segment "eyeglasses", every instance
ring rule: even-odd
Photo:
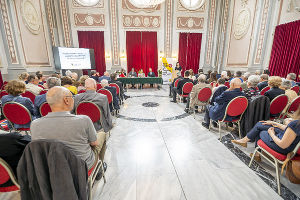
[[[64,96],[67,97],[71,97],[73,99],[75,97],[71,96]]]

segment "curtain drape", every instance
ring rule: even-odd
[[[94,49],[95,60],[96,70],[101,75],[103,75],[106,70],[105,55],[104,35],[104,32],[102,31],[78,31],[78,36],[79,48],[85,48]],[[84,71],[84,74],[86,74],[86,70],[82,70]]]
[[[289,73],[295,73],[298,75],[300,71],[300,20],[297,21],[277,26],[275,32],[273,43],[270,60],[269,65],[269,70],[271,75],[275,75],[279,76],[284,77]]]
[[[180,33],[179,38],[179,44],[178,61],[180,65],[182,68],[182,73],[186,70],[192,69],[195,73],[197,73],[199,68],[200,54],[201,50],[202,34],[200,33]]]
[[[133,67],[137,73],[142,68],[144,72],[147,76],[150,67],[153,71],[157,76],[158,63],[157,40],[157,33],[155,32],[147,32],[131,31],[127,31],[126,34],[126,42],[127,64],[127,69],[129,73]]]

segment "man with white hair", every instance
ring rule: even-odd
[[[293,88],[296,84],[295,79],[296,81],[296,74],[294,73],[289,73],[286,78],[287,81],[288,79],[291,83],[291,84]]]
[[[257,75],[253,75],[249,76],[249,77],[247,81],[247,88],[242,91],[245,93],[245,94],[248,100],[250,101],[252,97],[256,96],[260,94],[260,92],[257,87],[258,84],[260,80],[260,77]]]
[[[101,84],[102,88],[106,89],[110,91],[113,97],[113,108],[111,104],[110,105],[110,109],[111,113],[115,108],[115,110],[119,110],[120,109],[119,104],[119,99],[117,94],[116,89],[115,87],[110,87],[108,81],[109,80],[103,79],[101,82]]]
[[[111,81],[110,80],[112,79],[110,79],[110,75],[108,71],[105,71],[103,76],[99,77],[98,81],[101,82],[103,80]]]
[[[221,73],[221,77],[219,77],[226,80],[228,78],[227,75],[227,71],[222,71]]]
[[[32,140],[47,139],[52,139],[57,140],[63,143],[73,151],[73,152],[87,163],[88,169],[91,169],[94,164],[96,160],[95,151],[97,151],[101,160],[103,160],[106,148],[105,143],[105,135],[97,134],[95,129],[91,120],[88,116],[82,115],[74,115],[70,113],[74,105],[74,101],[72,93],[66,88],[58,86],[55,86],[48,91],[46,97],[48,103],[53,111],[46,116],[33,121],[31,124],[31,132]]]
[[[76,109],[80,102],[87,101],[95,103],[98,106],[102,113],[101,120],[94,123],[94,126],[97,132],[98,131],[102,129],[100,128],[103,128],[105,133],[111,130],[113,126],[112,123],[112,119],[108,102],[107,97],[104,95],[96,92],[97,88],[97,84],[95,80],[91,78],[89,78],[85,80],[85,84],[86,92],[84,93],[79,94],[74,97],[74,104],[73,113],[75,113],[75,109]],[[101,125],[102,123],[103,127]]]
[[[39,118],[40,117],[41,117],[40,113],[39,109],[40,111],[40,106],[44,103],[46,102],[46,94],[44,94],[36,96],[34,103],[34,112],[35,116]],[[55,86],[61,86],[61,80],[55,77],[49,77],[46,82],[46,88],[49,89],[50,89]]]
[[[251,75],[250,72],[245,72],[247,73],[244,73],[243,77],[242,75],[243,81],[241,85],[241,87],[243,90],[247,89],[247,83],[248,79],[250,76]]]

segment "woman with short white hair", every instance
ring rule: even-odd
[[[247,81],[247,89],[244,90],[245,95],[249,101],[253,97],[259,95],[259,88],[258,90],[257,86],[260,80],[260,77],[257,75],[253,75],[249,76],[249,77]]]

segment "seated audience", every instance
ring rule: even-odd
[[[112,119],[108,102],[107,97],[104,95],[96,92],[97,88],[97,84],[95,80],[91,78],[89,78],[85,80],[85,82],[86,92],[74,96],[74,104],[73,113],[75,113],[75,109],[76,109],[80,102],[87,101],[95,103],[101,110],[103,116],[101,117],[102,121],[101,122],[99,121],[94,123],[94,126],[96,130],[97,131],[101,130],[102,127],[106,133],[107,132],[111,130],[113,126],[112,123]]]
[[[262,74],[260,77],[260,83],[256,86],[258,87],[260,91],[264,88],[268,86],[268,82],[269,76],[266,74]]]
[[[121,70],[121,74],[120,77],[126,77],[127,75],[125,69],[122,68]]]
[[[21,73],[18,77],[19,80],[25,82],[23,83],[28,84],[27,78],[28,80],[29,74],[26,72],[22,72],[24,73]]]
[[[110,83],[114,83],[118,85],[120,89],[120,97],[122,101],[125,99],[129,98],[129,96],[125,95],[124,88],[123,89],[123,84],[119,81],[117,79],[117,75],[116,73],[112,73],[110,76],[111,81],[108,82]]]
[[[15,102],[19,103],[23,105],[28,109],[31,114],[33,119],[34,119],[34,106],[32,102],[29,98],[25,97],[22,97],[21,94],[25,92],[26,88],[26,86],[24,82],[23,81],[13,80],[11,81],[9,81],[5,87],[5,89],[8,93],[8,95],[3,96],[1,100],[2,104],[3,105],[8,102]],[[30,127],[30,123],[24,125],[14,124],[13,123],[14,128],[18,129],[21,128],[28,128]]]
[[[73,82],[77,81],[78,79],[78,74],[76,72],[72,72],[70,76],[72,78]]]
[[[91,70],[91,74],[90,78],[92,78],[97,82],[99,78],[98,74],[99,73],[94,70]]]
[[[65,76],[61,78],[61,85],[69,90],[70,90],[70,92],[74,95],[76,95],[78,92],[77,88],[74,86],[73,85],[73,81],[70,77],[66,76]]]
[[[211,101],[214,102],[214,98],[215,98],[220,95],[226,90],[228,89],[225,85],[225,79],[223,78],[219,78],[217,82],[218,84],[218,86],[213,88],[212,91],[212,96]]]
[[[181,77],[181,73],[179,70],[176,75],[177,75],[176,79],[175,77],[173,81],[169,86],[169,97],[172,97],[172,89],[174,88],[175,82],[179,79],[183,79],[182,75]]]
[[[227,75],[227,71],[222,71],[221,73],[221,77],[219,77],[226,80],[228,78]]]
[[[81,158],[87,163],[88,169],[91,169],[95,162],[95,154],[93,150],[97,151],[101,160],[103,160],[106,149],[106,137],[105,133],[101,132],[97,134],[95,129],[91,120],[88,116],[82,115],[74,115],[69,113],[73,109],[74,103],[73,95],[71,93],[67,88],[63,87],[55,86],[49,90],[46,97],[47,101],[53,111],[46,116],[38,119],[32,122],[31,127],[31,132],[32,140],[45,139],[54,139],[59,141],[63,143],[72,150],[75,154]]]
[[[243,83],[242,72],[240,71],[236,71],[234,77],[234,78],[238,78],[242,81],[240,82]],[[233,78],[232,77],[232,79],[233,79]]]
[[[35,95],[39,95],[40,93],[40,92],[44,89],[38,86],[39,82],[39,80],[36,75],[30,75],[28,78],[28,84],[26,84],[26,91],[29,91]]]
[[[182,67],[180,66],[179,62],[177,62],[175,68],[175,70],[181,72],[182,71]]]
[[[195,74],[194,76],[194,71],[191,69],[189,69],[190,74],[189,78],[194,82],[196,79]]]
[[[39,81],[38,83],[39,85],[43,85],[44,84],[43,80],[44,78],[42,73],[37,73],[36,75]]]
[[[77,88],[78,92],[82,90],[85,90],[85,80],[89,78],[89,76],[88,75],[84,75],[80,77],[79,82],[79,86]]]
[[[286,78],[287,81],[288,79],[291,83],[292,87],[296,86],[297,85],[295,81],[296,79],[296,74],[294,73],[289,73]]]
[[[34,103],[34,114],[37,118],[41,117],[40,112],[40,106],[44,103],[46,102],[46,94],[44,94],[36,96]],[[55,77],[49,77],[46,82],[46,88],[49,89],[50,89],[55,86],[61,86],[61,80]]]
[[[205,87],[211,87],[210,85],[205,83],[206,81],[206,76],[203,74],[201,74],[198,78],[198,84],[194,85],[190,94],[187,100],[186,109],[185,107],[185,112],[189,112],[190,108],[194,108],[196,104],[197,105],[201,105],[203,103],[198,100],[198,95],[201,89],[203,89]]]
[[[248,72],[246,72],[242,77],[243,81],[241,85],[242,90],[244,90],[248,88],[247,85],[247,81],[251,74]]]
[[[270,76],[270,71],[267,69],[263,71],[263,74],[268,74],[266,75]]]
[[[260,76],[261,75],[261,71],[260,70],[256,70],[255,73],[255,75],[259,75]]]
[[[152,68],[149,68],[149,72],[147,76],[148,77],[156,77],[155,73],[152,71]]]
[[[180,80],[178,83],[177,88],[173,87],[172,92],[173,98],[174,99],[170,101],[176,103],[176,98],[177,94],[181,94],[180,95],[182,94],[182,89],[185,83],[192,82],[191,78],[190,80],[189,77],[190,73],[189,72],[187,69],[184,73],[184,79]]]
[[[110,81],[110,76],[109,72],[105,71],[107,72],[104,72],[104,75],[98,78],[100,79],[97,81],[101,82],[102,80],[106,80]]]
[[[269,79],[268,84],[271,89],[266,92],[265,93],[264,95],[268,97],[270,100],[270,102],[276,97],[282,94],[285,94],[285,91],[279,88],[280,87],[282,83],[282,79],[278,76],[271,76]]]
[[[137,77],[137,73],[136,73],[134,68],[132,68],[128,75],[130,77]]]
[[[260,95],[260,93],[257,87],[258,82],[259,84],[260,77],[257,75],[253,75],[249,76],[247,83],[247,89],[243,90],[243,93],[244,91],[246,98],[247,96],[248,101],[250,101],[252,97],[259,95]]]
[[[110,105],[110,109],[111,113],[115,108],[115,110],[119,110],[120,109],[119,104],[119,100],[117,95],[116,88],[112,87],[110,87],[108,81],[105,79],[104,78],[101,82],[101,84],[102,88],[106,89],[110,91],[113,97],[113,108],[111,104]]]
[[[284,110],[283,109],[283,113],[285,113],[288,107],[293,100],[298,97],[297,93],[295,91],[291,90],[291,81],[287,80],[283,81],[281,86],[280,88],[284,90],[285,90],[285,95],[289,96],[288,97],[288,104]]]
[[[209,127],[210,119],[214,121],[221,120],[224,118],[226,108],[229,102],[236,97],[241,96],[245,96],[243,92],[240,91],[241,80],[239,78],[235,78],[231,80],[230,84],[230,88],[226,91],[225,91],[219,96],[215,99],[215,101],[214,105],[210,105],[206,107],[206,111],[204,119],[204,122],[202,122],[202,127],[203,125],[206,129],[207,128]],[[226,120],[231,121],[233,118],[229,116],[227,116]],[[216,127],[216,123],[212,123],[215,125]]]
[[[198,69],[198,74],[195,74],[195,77],[197,81],[199,76],[199,75],[203,74],[203,69],[201,68]]]
[[[210,76],[208,82],[209,80],[209,84],[210,82],[212,86],[215,87],[217,82],[217,74],[214,72],[213,72],[209,74],[211,75]]]
[[[230,70],[227,70],[227,79],[224,80],[228,81],[232,79],[232,74]]]

